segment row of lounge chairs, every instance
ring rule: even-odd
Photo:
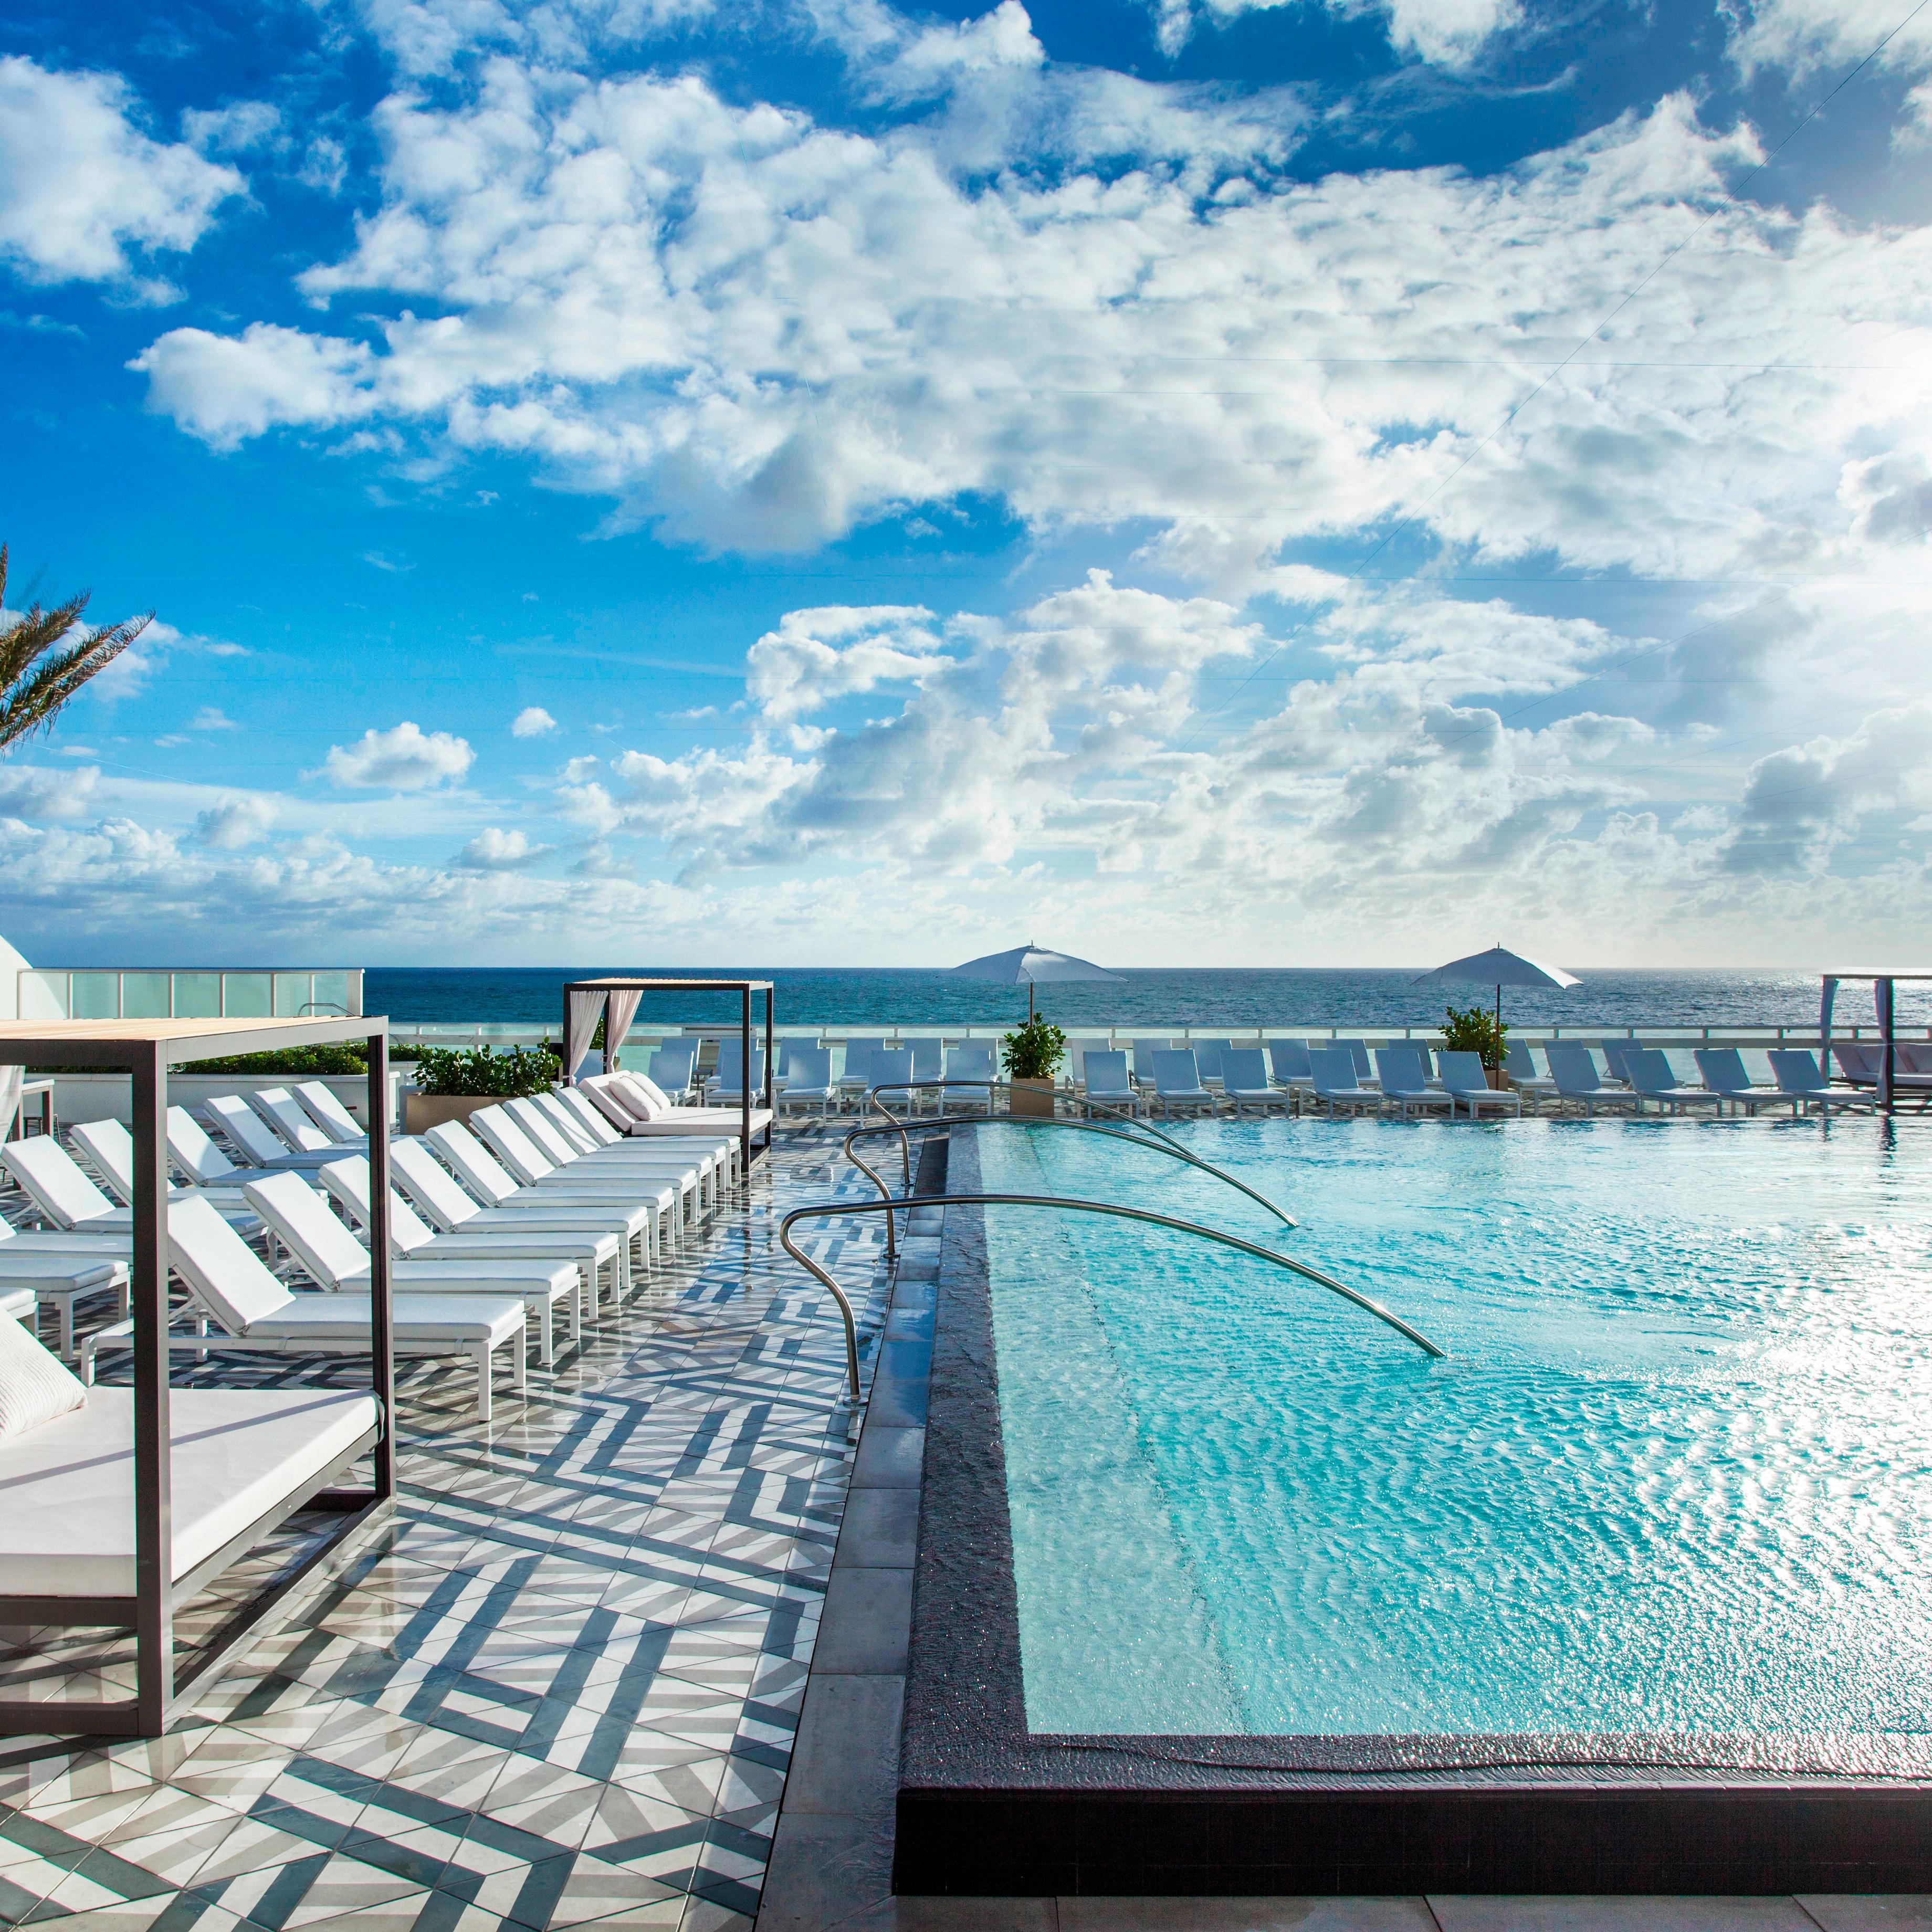
[[[392,1142],[392,1328],[398,1353],[468,1356],[476,1366],[478,1410],[488,1418],[493,1367],[506,1358],[517,1387],[525,1381],[526,1336],[533,1324],[540,1360],[552,1360],[559,1315],[573,1338],[719,1207],[742,1171],[742,1150],[732,1137],[651,1135],[614,1092],[598,1098],[571,1088],[480,1109],[469,1119]],[[171,1336],[170,1346],[204,1353],[211,1347],[296,1354],[366,1352],[369,1345],[368,1227],[372,1207],[367,1139],[358,1124],[320,1082],[211,1108],[226,1150],[183,1108],[168,1110],[168,1154],[184,1184],[170,1184],[169,1234],[172,1268],[186,1292],[189,1331]],[[86,1383],[101,1351],[132,1346],[127,1311],[134,1152],[126,1127],[112,1120],[82,1124],[71,1135],[92,1174],[57,1140],[45,1136],[0,1147],[0,1162],[25,1195],[35,1228],[22,1232],[0,1220],[0,1312],[31,1324],[43,1304],[57,1309],[62,1355],[75,1355],[75,1304],[111,1295],[116,1318],[86,1336],[78,1352]],[[290,1278],[303,1278],[320,1293],[292,1289]]]

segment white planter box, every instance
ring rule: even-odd
[[[54,1100],[57,1124],[60,1127],[96,1119],[112,1118],[130,1124],[132,1113],[129,1077],[124,1074],[62,1073],[57,1076]],[[194,1076],[177,1073],[167,1082],[170,1103],[196,1108],[212,1098],[292,1085],[307,1076],[238,1075]],[[325,1083],[366,1129],[368,1082],[360,1076],[322,1076]],[[390,1126],[392,1131],[400,1114],[399,1095],[404,1074],[393,1068],[390,1076]]]

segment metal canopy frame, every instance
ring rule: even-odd
[[[747,1176],[760,1147],[752,1139],[751,1094],[745,1071],[749,1066],[752,1033],[752,995],[757,992],[764,994],[764,1078],[761,1101],[766,1112],[772,1113],[773,1048],[775,1018],[775,987],[766,980],[604,977],[567,982],[563,988],[562,1040],[566,1059],[569,1052],[572,994],[621,992],[736,993],[740,996],[741,1072],[741,1144],[744,1172]],[[574,1070],[566,1065],[563,1078],[566,1084],[576,1084]],[[768,1124],[762,1150],[770,1150],[773,1128]],[[608,1040],[608,997],[604,1004],[605,1037]]]
[[[1822,1076],[1828,1084],[1832,1076],[1830,1068],[1832,1013],[1838,984],[1846,980],[1872,983],[1874,988],[1875,1015],[1881,1040],[1876,1096],[1879,1109],[1889,1114],[1894,1111],[1894,988],[1896,982],[1932,982],[1932,967],[1906,968],[1846,969],[1825,972],[1821,975],[1820,1051]]]
[[[188,1693],[209,1682],[289,1591],[350,1538],[394,1513],[395,1486],[393,1429],[394,1367],[388,1220],[388,1018],[362,1016],[342,1019],[16,1022],[0,1024],[0,1064],[66,1071],[128,1071],[131,1080],[134,1182],[130,1221],[136,1580],[133,1598],[0,1597],[0,1622],[133,1628],[136,1634],[136,1694],[133,1699],[98,1702],[0,1700],[0,1735],[50,1733],[149,1737],[160,1736]],[[169,1069],[205,1058],[355,1040],[367,1042],[372,1211],[369,1220],[371,1388],[377,1408],[376,1426],[321,1478],[324,1484],[364,1453],[372,1455],[373,1479],[368,1489],[314,1488],[284,1499],[210,1558],[180,1579],[172,1575],[166,1117]],[[341,1513],[349,1518],[314,1551],[239,1607],[212,1636],[186,1672],[177,1672],[173,1640],[174,1613],[207,1582],[296,1510],[303,1508]]]

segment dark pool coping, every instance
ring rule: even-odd
[[[898,1692],[904,1702],[893,1880],[901,1893],[1019,1896],[1178,1894],[1917,1892],[1932,1888],[1932,1781],[1849,1776],[1814,1762],[1775,1762],[1756,1741],[1556,1738],[1037,1738],[1026,1726],[982,1214],[957,1207],[945,1212],[934,1311],[912,1627]],[[974,1136],[959,1134],[951,1146],[947,1186],[972,1192],[980,1182]],[[1510,1766],[1510,1760],[1654,1758],[1640,1767],[1605,1761]],[[1735,1768],[1738,1757],[1755,1751],[1761,1769]]]

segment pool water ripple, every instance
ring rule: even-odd
[[[1029,1725],[1036,1732],[1917,1738],[1932,1714],[1932,1161],[1910,1132],[1894,1148],[1880,1126],[1527,1122],[1494,1127],[1253,1121],[1185,1128],[1190,1145],[1281,1202],[1303,1224],[1289,1234],[1211,1177],[1084,1136],[980,1135],[987,1187],[1110,1198],[1204,1221],[1276,1246],[1379,1299],[1451,1352],[1435,1364],[1355,1310],[1275,1270],[1189,1238],[1088,1216],[989,1209],[986,1216]]]

